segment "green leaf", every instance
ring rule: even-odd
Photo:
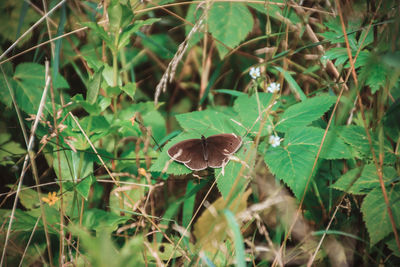
[[[258,11],[279,21],[286,24],[288,19],[289,23],[296,24],[301,23],[302,21],[294,11],[290,10],[289,12],[284,12],[288,9],[282,9],[280,5],[266,3],[265,5],[257,3],[250,3],[249,1],[248,5]],[[283,0],[277,0],[273,2],[276,3],[280,3],[284,4],[287,3]]]
[[[196,194],[189,195],[191,194],[193,189],[196,189],[197,185],[194,184],[193,181],[188,181],[186,188],[185,199],[183,203],[182,214],[182,227],[186,228],[189,227],[189,231],[190,233],[190,228],[189,224],[193,215],[194,208],[195,204]]]
[[[248,9],[244,4],[237,2],[214,2],[208,14],[208,22],[209,30],[214,38],[230,48],[234,48],[242,42],[252,29],[254,23],[252,15]],[[223,58],[229,51],[221,44],[217,43],[217,47],[220,57]]]
[[[85,100],[83,98],[81,94],[76,94],[72,99],[74,103],[74,104],[79,105],[87,112],[91,115],[100,115],[111,103],[111,98],[107,97],[103,97],[102,95],[98,96],[97,102],[96,102],[92,104]]]
[[[87,93],[86,100],[88,103],[93,104],[96,102],[99,91],[102,78],[102,73],[104,66],[94,73],[93,77],[89,80],[88,89]]]
[[[197,131],[197,138],[199,138],[201,134],[205,134],[209,135],[221,133],[231,133],[242,134],[246,131],[234,122],[232,117],[220,112],[210,110],[201,111],[193,112],[177,115],[176,118],[183,129],[189,132]]]
[[[371,93],[374,94],[381,88],[385,86],[389,79],[389,74],[391,71],[386,65],[382,57],[379,57],[374,54],[369,53],[365,64],[361,70],[360,76],[360,80],[365,82],[371,89]]]
[[[201,17],[203,13],[203,9],[201,8],[196,4],[190,4],[186,15],[186,20],[192,24],[187,23],[185,26],[185,36],[188,37],[189,32],[192,30],[193,26]],[[189,41],[189,47],[191,47],[198,43],[203,37],[204,35],[205,34],[200,31],[196,31],[192,36],[190,40]]]
[[[397,140],[400,136],[400,123],[399,125],[398,120],[400,117],[400,99],[398,99],[393,103],[392,103],[386,111],[386,112],[383,119],[384,129],[385,134],[391,138],[393,140]]]
[[[348,126],[344,126],[336,127],[338,133],[341,138],[347,143],[351,145],[359,158],[372,158],[370,146],[366,133],[365,129],[363,127],[354,125],[350,125]],[[388,140],[385,139],[384,150],[384,163],[392,164],[396,160],[396,156],[394,153]],[[379,144],[376,135],[370,132],[375,153],[378,155],[379,149]]]
[[[113,40],[105,30],[96,23],[94,22],[85,22],[81,24],[93,30],[95,33],[97,35],[106,43],[109,48],[113,50],[114,49],[114,45]]]
[[[230,95],[236,97],[240,96],[247,95],[247,94],[240,91],[229,89],[214,89],[213,91],[218,93]]]
[[[19,200],[24,207],[25,208],[28,210],[30,210],[35,209],[39,207],[39,203],[38,192],[32,189],[24,187],[22,187],[20,192],[19,199]],[[42,194],[40,197],[47,196],[46,194]]]
[[[14,88],[18,87],[16,83],[12,78],[10,73],[10,77],[7,73],[5,69],[6,74],[5,77],[1,71],[0,80],[0,99],[1,103],[2,103],[9,108],[12,107],[12,99],[10,93],[9,86],[12,90],[10,91],[14,91],[14,95],[15,93]]]
[[[393,232],[392,225],[390,221],[386,204],[384,200],[383,194],[381,188],[379,187],[370,192],[364,199],[361,209],[366,226],[370,237],[371,245],[372,246]],[[397,185],[385,188],[387,192],[390,206],[391,207],[396,226],[400,226],[400,206],[398,205],[400,197],[400,184],[395,184]]]
[[[223,170],[221,168],[215,169],[215,176],[217,180],[217,187],[224,199],[226,199],[232,190],[232,195],[234,196],[240,193],[246,188],[246,184],[248,183],[248,179],[244,178],[249,175],[249,171],[254,167],[255,152],[252,146],[254,144],[247,139],[243,140],[242,147],[233,155],[243,162],[238,162],[234,160],[230,160]],[[254,155],[249,156],[246,163],[248,165],[244,166],[241,164],[244,162],[248,153],[252,153]],[[231,187],[237,182],[236,189]],[[241,171],[242,167],[245,169]],[[236,182],[237,178],[239,180]]]
[[[235,257],[236,259],[235,266],[245,267],[246,266],[245,253],[244,242],[239,225],[236,220],[234,214],[229,210],[224,210],[225,217],[227,221],[228,225],[230,229],[233,233],[233,236],[235,248]]]
[[[299,97],[301,101],[305,101],[307,98],[303,91],[289,72],[281,68],[276,66],[275,68],[284,75],[285,80],[287,81],[290,86],[290,89]]]
[[[135,83],[129,82],[131,83],[128,83],[121,87],[121,90],[125,92],[132,100],[134,100],[134,96],[137,88]]]
[[[87,176],[89,177],[84,177],[84,179],[79,182],[76,187],[76,191],[86,200],[88,200],[88,195],[89,197],[90,190],[92,183],[96,180],[94,176],[92,175]]]
[[[130,217],[128,216],[123,216],[117,215],[113,213],[98,209],[87,209],[84,214],[83,217],[82,222],[82,226],[85,227],[90,230],[100,231],[100,232],[105,228],[110,229],[108,230],[115,231],[118,227],[118,225],[124,223],[130,219]]]
[[[246,95],[242,95],[238,97],[235,101],[234,106],[235,111],[239,114],[244,127],[251,129],[251,133],[256,134],[259,132],[260,122],[264,114],[259,114],[264,111],[268,106],[272,104],[271,102],[272,98],[272,94],[268,93],[259,93],[251,96]],[[268,125],[272,125],[269,120],[263,129],[262,128],[261,136],[265,136],[265,135],[269,134],[268,129]],[[274,107],[269,110],[276,110],[276,107]]]
[[[293,127],[301,126],[305,126],[316,120],[322,116],[336,101],[336,97],[324,95],[310,98],[300,103],[298,103],[288,108],[281,117],[280,121],[275,125],[277,131],[283,132],[287,131]]]
[[[90,235],[87,231],[83,230],[80,225],[71,224],[67,227],[74,235],[79,237],[85,250],[85,258],[84,262],[88,262],[93,266],[103,267],[112,266],[144,266],[143,255],[151,252],[144,252],[143,238],[140,236],[136,236],[127,240],[124,246],[120,249],[116,246],[111,238],[111,234],[107,225],[103,225],[103,227],[99,227],[98,233],[94,236]],[[98,214],[102,216],[104,214]],[[103,219],[102,217],[98,219]]]
[[[57,176],[60,180],[75,181],[79,179],[84,178],[93,173],[93,161],[89,160],[87,155],[83,152],[74,152],[71,150],[64,150],[62,151],[53,153],[54,158],[53,165],[54,170]],[[59,166],[59,162],[57,158],[58,153],[60,155],[60,159],[61,169]],[[60,174],[60,169],[62,170]]]
[[[119,50],[126,46],[130,41],[130,39],[134,33],[138,31],[141,27],[146,25],[150,25],[160,20],[159,18],[152,18],[144,21],[142,20],[138,20],[134,22],[135,23],[124,28],[120,35],[119,40],[118,46],[118,50]]]
[[[123,11],[123,7],[122,6],[119,2],[118,0],[111,0],[110,3],[109,7],[107,9],[109,21],[109,28],[111,32],[116,34],[120,29],[122,24],[122,20],[124,19],[122,15]]]
[[[325,159],[331,160],[338,159],[349,159],[353,158],[353,155],[350,146],[345,143],[338,135],[336,131],[328,131],[327,135],[326,135],[320,155],[320,158]],[[317,133],[319,132],[320,138],[314,140],[317,142],[318,149],[320,145],[325,131],[326,130],[312,127],[314,128],[308,129]]]
[[[25,153],[26,153],[26,150],[22,148],[21,144],[17,143],[18,142],[11,141],[11,135],[7,133],[0,133],[0,165],[5,166],[11,164],[15,164],[11,157],[18,156],[18,158]]]
[[[161,115],[159,111],[155,110],[152,110],[143,115],[143,121],[146,126],[150,126],[151,128],[151,133],[152,133],[155,140],[159,140],[166,135],[166,129],[165,124],[166,126],[165,118]]]
[[[142,38],[142,45],[163,59],[171,59],[176,51],[177,47],[176,43],[169,35],[165,34],[153,34],[148,36],[144,34],[139,31],[140,32],[136,32],[138,36]]]
[[[323,129],[312,127],[296,127],[289,130],[285,136],[283,145],[276,147],[269,147],[264,158],[271,172],[279,179],[285,182],[292,190],[298,199],[302,197],[306,184],[311,172],[324,133]],[[352,158],[351,154],[347,149],[346,145],[339,140],[333,133],[328,133],[319,158]],[[317,169],[315,169],[313,175],[316,173]]]
[[[42,65],[34,63],[20,63],[16,68],[13,79],[16,81],[17,86],[14,88],[16,100],[19,107],[20,108],[27,113],[32,114],[36,114],[42,95],[45,85],[45,69]],[[54,88],[69,88],[68,84],[62,76],[59,74],[57,80],[53,82]],[[48,94],[47,99],[50,99]]]
[[[386,243],[386,244],[391,251],[392,251],[394,255],[400,258],[400,251],[398,247],[394,236],[387,242]]]
[[[368,193],[373,189],[380,187],[379,178],[374,164],[369,164],[364,166],[364,168],[360,167],[352,169],[338,179],[331,187],[343,191],[354,194],[359,194],[363,195]],[[383,171],[383,179],[385,183],[389,182],[396,178],[397,176],[396,170],[392,167],[388,166],[384,166]]]

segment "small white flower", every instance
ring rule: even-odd
[[[271,93],[279,92],[280,88],[280,84],[274,82],[272,83],[267,87],[267,91]]]
[[[253,66],[250,70],[249,75],[253,78],[251,79],[255,79],[259,77],[260,77],[261,73],[260,72],[260,67],[256,67],[255,69]]]
[[[279,136],[271,135],[269,138],[269,143],[270,143],[272,147],[276,147],[280,145],[281,140]]]

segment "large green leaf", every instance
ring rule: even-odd
[[[332,187],[339,190],[354,194],[367,194],[371,190],[380,186],[379,182],[379,178],[377,174],[375,164],[369,164],[362,167],[354,168],[339,178]],[[385,166],[383,170],[383,179],[385,183],[391,181],[398,176],[397,175],[396,171],[393,167]]]
[[[224,45],[228,46],[230,48],[234,48],[242,42],[252,29],[254,22],[251,14],[247,7],[243,3],[235,2],[214,2],[213,5],[209,11],[208,18],[208,22],[209,30],[214,38],[221,42],[223,45],[217,43],[217,47],[220,57],[223,58],[229,51]]]
[[[267,151],[264,158],[271,172],[286,183],[293,191],[297,198],[301,198],[312,169],[325,130],[313,127],[296,127],[289,130],[285,136],[283,145],[276,147],[270,147]],[[344,143],[332,133],[329,132],[327,136],[320,154],[320,158],[334,159],[335,158],[351,158],[351,154]]]
[[[370,146],[366,132],[364,128],[360,126],[351,125],[349,126],[342,126],[334,128],[336,129],[340,137],[348,144],[351,145],[354,150],[359,158],[372,158],[371,150]],[[389,142],[385,138],[384,151],[384,163],[392,164],[396,160],[396,156],[393,151]],[[370,135],[372,139],[373,146],[375,154],[378,156],[379,150],[379,145],[377,136],[370,131]]]
[[[231,133],[242,134],[246,131],[233,121],[238,119],[235,117],[231,117],[220,112],[209,110],[200,111],[182,114],[176,116],[177,119],[182,128],[189,132],[193,132],[197,133],[197,137],[199,138],[201,134],[208,135],[222,133]]]
[[[34,63],[22,63],[17,66],[13,78],[16,82],[15,93],[16,100],[19,107],[20,108],[27,113],[32,114],[36,114],[42,95],[45,85],[45,69],[42,65]],[[69,88],[68,84],[62,76],[59,74],[57,80],[53,82],[54,88]]]
[[[370,192],[365,198],[362,205],[361,210],[363,214],[363,218],[366,224],[367,229],[370,236],[371,246],[375,245],[378,242],[393,232],[392,225],[390,221],[386,204],[384,200],[383,194],[381,188],[379,187]],[[397,228],[399,229],[400,221],[400,205],[398,205],[400,197],[400,186],[399,184],[386,188],[390,205]]]
[[[336,97],[324,95],[308,99],[300,103],[298,103],[290,107],[285,111],[280,120],[276,125],[276,131],[286,132],[293,127],[302,126],[306,126],[319,118],[335,103]]]
[[[246,95],[242,95],[238,97],[235,101],[234,108],[238,113],[240,117],[244,127],[251,129],[250,133],[256,134],[259,132],[260,122],[264,114],[259,114],[262,112],[270,105],[272,105],[271,101],[272,99],[272,94],[268,93],[259,93],[251,96]],[[268,120],[265,126],[262,130],[261,135],[264,136],[268,134],[268,125],[271,125],[271,120]],[[276,107],[272,107],[269,111],[276,110]]]
[[[54,152],[54,159],[53,164],[54,170],[57,176],[61,180],[73,181],[77,182],[79,178],[80,179],[85,178],[89,175],[93,173],[93,161],[89,160],[87,154],[83,152],[75,152],[71,150],[62,150],[64,151]],[[60,160],[61,168],[59,168],[58,154],[60,155]]]

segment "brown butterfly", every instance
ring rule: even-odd
[[[172,159],[183,164],[190,169],[195,171],[206,169],[207,167],[218,168],[225,166],[230,161],[230,156],[238,150],[242,143],[241,137],[231,133],[227,134],[219,134],[210,136],[206,138],[202,135],[200,139],[190,139],[182,141],[172,146],[167,153]]]

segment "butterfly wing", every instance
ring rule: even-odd
[[[167,152],[170,157],[174,160],[178,162],[182,163],[190,169],[193,170],[202,170],[207,168],[207,162],[204,158],[203,152],[202,139],[189,139],[180,142],[172,146]]]
[[[242,143],[241,137],[236,135],[232,133],[233,134],[221,134],[210,136],[206,139],[207,144],[208,156],[208,166],[214,168],[219,168],[226,164],[229,160],[229,156],[236,152],[240,147]]]

